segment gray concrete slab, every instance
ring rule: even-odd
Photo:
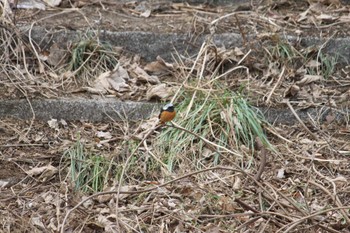
[[[105,41],[115,46],[119,46],[132,53],[139,55],[147,61],[154,61],[158,55],[168,61],[172,61],[176,51],[180,54],[193,55],[198,52],[203,42],[210,35],[204,35],[200,36],[194,41],[189,38],[187,34],[173,33],[166,33],[162,34],[158,33],[133,31],[117,32],[105,31],[101,31],[100,36],[100,41]],[[293,43],[297,42],[306,47],[311,46],[321,47],[324,44],[323,51],[326,54],[336,55],[341,63],[349,64],[350,60],[350,38],[326,38],[322,39],[314,37],[309,37],[301,38],[293,36],[281,35],[281,37]],[[53,42],[60,44],[64,49],[67,45],[67,42],[71,42],[78,41],[81,33],[73,30],[65,30],[48,33],[46,29],[38,27],[32,29],[32,38],[38,43],[44,46]],[[213,38],[214,43],[218,46],[223,46],[229,48],[242,46],[243,40],[240,34],[234,33],[224,33],[222,34],[215,34]],[[251,35],[246,37],[253,43],[256,41],[255,36]]]
[[[16,100],[0,101],[0,118],[11,117],[22,119],[29,119],[33,118],[33,110],[35,114],[35,119],[42,120],[59,119],[57,120],[63,119],[69,121],[76,121],[80,120],[97,122],[106,121],[121,121],[125,119],[129,121],[144,119],[149,117],[154,112],[158,113],[160,108],[159,104],[138,102],[123,102],[112,99],[96,99],[65,98],[61,99],[30,100],[30,104],[26,99]]]
[[[46,121],[52,119],[72,121],[77,121],[81,120],[95,122],[102,122],[121,121],[125,119],[129,121],[135,121],[149,118],[153,114],[158,115],[161,105],[158,103],[136,102],[124,102],[113,99],[65,99],[37,100],[31,100],[32,109],[27,100],[16,100],[0,101],[0,118],[11,117],[23,119],[30,119],[33,117],[32,108],[35,113],[35,119]],[[317,121],[324,122],[328,114],[334,113],[338,122],[346,121],[349,113],[349,109],[345,109],[343,113],[332,110],[329,108],[325,107],[323,108],[312,108],[301,110],[296,110],[299,116],[305,123],[310,120],[310,116]],[[264,116],[269,123],[274,124],[286,124],[288,125],[297,123],[296,119],[287,106],[285,109],[261,108],[257,108]]]

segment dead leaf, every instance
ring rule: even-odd
[[[63,59],[61,58],[64,58],[67,53],[67,51],[59,47],[60,46],[56,43],[55,43],[50,47],[49,54],[47,60],[47,62],[51,65],[56,67],[63,63]]]
[[[59,129],[59,125],[57,119],[52,119],[47,122],[50,128],[55,129],[57,132]]]
[[[291,86],[285,91],[284,95],[285,97],[296,96],[298,93],[300,89],[301,88],[297,85],[293,85]]]
[[[299,141],[301,144],[313,144],[313,141],[307,138],[304,138]]]
[[[283,179],[285,176],[285,172],[284,168],[280,168],[282,169],[279,169],[276,177],[279,179]]]
[[[336,116],[334,113],[329,113],[328,115],[327,113],[326,120],[327,124],[329,124],[333,122],[335,120]]]
[[[316,60],[311,60],[305,65],[306,67],[315,68],[321,66],[321,63]]]
[[[220,197],[219,202],[219,203],[221,207],[224,212],[234,212],[236,210],[236,206],[234,202],[231,197],[224,196]]]
[[[87,196],[84,196],[81,198],[85,200],[83,204],[81,204],[85,207],[84,208],[88,209],[92,207],[94,204],[94,200],[91,199],[86,200],[88,198]]]
[[[278,77],[280,73],[279,64],[276,62],[272,62],[267,66],[269,66],[268,69],[264,70],[263,73],[264,73],[263,78],[266,79],[270,77],[275,78],[273,77]]]
[[[235,46],[234,51],[235,55],[238,56],[243,56],[244,54],[240,48],[236,47]]]
[[[299,81],[295,83],[299,85],[302,85],[300,86],[305,85],[306,85],[311,83],[322,79],[324,77],[320,75],[305,75],[304,78],[303,78]]]
[[[46,229],[44,225],[41,217],[32,217],[31,219],[31,223],[35,226],[42,230]]]
[[[59,171],[58,170],[58,169],[51,165],[47,165],[47,166],[40,167],[36,167],[26,172],[27,174],[31,176],[35,176],[40,175],[40,177],[39,179],[44,181],[50,178]]]
[[[105,215],[100,214],[97,218],[97,222],[104,227],[104,232],[111,233],[115,233],[120,232],[115,229],[117,229],[115,221],[115,215],[103,216]]]
[[[128,73],[123,67],[119,65],[115,70],[102,73],[93,83],[93,87],[90,87],[84,88],[88,91],[92,93],[96,93],[100,94],[112,93],[115,91],[121,93],[129,90],[130,86],[126,83],[129,79],[129,77]]]
[[[204,232],[207,233],[220,233],[221,232],[219,227],[214,225],[215,226],[212,226],[208,227],[208,229]]]
[[[327,21],[325,22],[329,22],[328,23],[333,21],[337,19],[338,18],[330,15],[325,14],[321,14],[321,15],[316,16],[316,19],[320,20],[324,22]]]
[[[240,190],[242,187],[242,181],[240,177],[236,176],[235,175],[235,180],[234,184],[232,188],[234,190]]]
[[[61,0],[42,0],[50,6],[53,7],[55,7],[61,4]]]
[[[232,49],[220,48],[217,49],[217,54],[220,59],[223,60],[238,62],[240,59],[237,55],[237,51]],[[239,51],[238,53],[240,53]]]
[[[156,86],[152,86],[147,92],[146,95],[147,100],[152,100],[150,99],[157,98],[163,100],[167,100],[169,97],[173,95],[174,88],[172,87],[167,87],[166,84],[160,84]]]
[[[151,13],[151,10],[148,9],[139,15],[142,17],[143,17],[147,18],[150,17]]]
[[[111,139],[112,137],[111,133],[109,132],[98,131],[97,133],[96,131],[96,136],[99,138],[107,139]]]
[[[133,64],[131,67],[130,71],[132,72],[133,76],[139,80],[150,83],[151,84],[159,84],[160,82],[157,76],[147,74],[147,72],[141,68],[136,64]]]
[[[24,1],[18,1],[17,5],[16,3],[16,8],[19,9],[39,9],[44,11],[46,9],[45,5],[42,1],[34,0],[28,0]]]
[[[118,68],[116,70],[112,71],[108,80],[112,88],[118,92],[121,92],[126,91],[129,89],[129,85],[125,84],[127,83],[125,82],[129,80],[129,76],[127,70],[122,67],[123,66],[118,66]]]
[[[299,16],[297,22],[301,22],[306,20],[308,17],[307,16],[310,10],[310,8],[305,11],[299,14]]]
[[[204,147],[202,153],[202,157],[206,159],[209,159],[215,155],[215,153],[210,149],[206,147]]]
[[[157,56],[157,60],[153,62],[147,64],[144,68],[144,70],[153,74],[161,76],[160,75],[168,74],[170,71],[175,70],[175,66],[173,64],[165,62],[160,56]]]
[[[158,62],[162,63],[163,65],[170,69],[175,70],[177,66],[176,65],[176,64],[169,63],[165,62],[165,60],[159,56],[156,57],[158,58],[156,58]]]

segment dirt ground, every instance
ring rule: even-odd
[[[266,30],[266,25],[270,26],[270,33],[283,32],[288,34],[306,36],[310,35],[326,37],[337,31],[337,36],[348,35],[348,5],[339,1],[324,1],[320,4],[316,1],[309,3],[305,1],[252,1],[243,4],[221,6],[208,4],[196,5],[191,5],[184,3],[171,3],[171,1],[151,1],[140,4],[131,1],[127,3],[118,3],[106,1],[92,2],[78,1],[72,4],[79,8],[72,8],[68,2],[64,2],[62,7],[45,11],[16,9],[16,25],[27,25],[33,22],[35,26],[43,26],[49,30],[82,30],[90,28],[98,28],[102,30],[119,31],[141,31],[159,33],[185,33],[192,34],[209,33],[209,23],[218,18],[234,12],[238,12],[237,17],[225,17],[218,27],[217,33],[241,32],[245,34],[251,34],[260,33]],[[151,14],[143,17],[139,15],[150,9]],[[272,20],[272,25],[267,20]]]
[[[252,104],[259,106],[286,107],[286,98],[295,108],[328,107],[345,115],[347,120],[338,121],[331,112],[327,112],[326,122],[319,122],[316,118],[304,123],[266,126],[265,132],[276,151],[257,150],[252,157],[247,156],[249,148],[241,145],[238,151],[246,156],[242,160],[225,151],[218,163],[210,154],[211,146],[200,150],[196,146],[178,154],[177,164],[170,170],[167,161],[156,145],[165,129],[159,129],[139,147],[137,146],[149,128],[149,122],[44,122],[9,118],[0,120],[0,227],[2,232],[264,232],[350,232],[350,189],[350,131],[348,120],[350,67],[327,58],[319,60],[320,48],[303,48],[298,45],[289,45],[279,39],[278,33],[306,36],[349,36],[350,6],[338,1],[256,1],[238,6],[191,5],[179,3],[141,5],[134,1],[119,3],[104,1],[78,1],[72,3],[76,8],[65,2],[59,7],[43,11],[15,9],[15,23],[19,26],[43,26],[49,30],[74,30],[105,29],[115,31],[151,31],[157,33],[188,33],[190,38],[210,32],[210,22],[233,12],[239,12],[236,16],[223,18],[216,25],[216,33],[237,32],[244,37],[252,34],[262,47],[251,48],[248,40],[242,48],[208,48],[196,62],[194,57],[170,64],[160,60],[147,64],[135,55],[119,54],[117,47],[113,50],[130,76],[122,82],[127,86],[109,88],[104,94],[123,100],[166,101],[171,99],[176,90],[215,92],[212,86],[195,84],[202,71],[205,83],[210,82],[211,75],[218,66],[220,75],[235,67],[244,66],[244,71],[235,69],[222,79],[222,84],[235,91],[246,88],[243,92]],[[29,68],[23,62],[21,55],[10,59],[2,54],[2,63],[11,65],[2,66],[4,76],[0,78],[0,99],[29,98],[52,98],[60,96],[82,96],[90,98],[96,94],[88,88],[99,88],[94,79],[86,78],[91,74],[100,74],[107,70],[93,71],[71,76],[64,65],[56,66],[42,59],[43,71],[31,51],[25,51],[33,56],[25,59]],[[71,181],[69,167],[72,162],[67,153],[78,141],[84,145],[84,150],[110,162],[110,173],[103,186],[104,195],[92,197],[94,190],[77,190],[77,184]],[[123,167],[127,167],[123,185],[118,181]],[[179,112],[175,122],[181,122],[187,114]],[[134,148],[138,149],[131,161],[127,161]],[[199,157],[187,157],[191,152]],[[188,78],[192,65],[194,70]],[[201,70],[203,63],[207,69]],[[90,196],[86,202],[79,203]]]

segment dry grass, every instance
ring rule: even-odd
[[[58,128],[51,128],[45,123],[18,121],[8,119],[0,121],[0,152],[4,173],[0,172],[1,177],[16,170],[18,174],[15,184],[9,188],[1,187],[1,230],[5,232],[43,231],[66,232],[70,231],[145,232],[341,232],[349,230],[349,166],[350,145],[349,140],[349,115],[344,122],[333,118],[333,112],[320,112],[320,117],[304,122],[280,125],[268,124],[254,106],[279,106],[294,112],[297,119],[296,107],[331,105],[335,111],[341,111],[342,98],[347,98],[346,93],[341,93],[338,100],[329,99],[334,92],[333,84],[348,85],[346,78],[335,71],[337,60],[322,54],[322,47],[309,51],[282,39],[272,37],[254,41],[260,45],[259,49],[247,43],[242,48],[226,49],[215,46],[210,38],[204,42],[196,58],[178,58],[173,73],[179,87],[172,100],[176,104],[177,116],[172,124],[162,127],[156,126],[152,119],[147,122],[123,122],[94,124],[81,122],[58,123]],[[28,53],[34,54],[32,45],[28,51],[17,52],[21,40],[8,30],[2,30],[2,43],[8,49],[1,54],[2,68],[7,77],[2,83],[22,92],[24,96],[39,83],[48,83],[38,68],[42,61],[25,59]],[[276,27],[279,21],[252,12],[228,15],[206,25],[214,31],[226,26],[220,21],[234,17],[265,28]],[[91,69],[100,61],[95,52],[102,47],[94,43],[87,55],[85,51],[79,55],[88,59],[77,65],[75,71],[87,68],[84,77],[88,81],[93,76],[110,68],[105,62],[98,70]],[[97,136],[100,132],[109,133],[111,137]],[[59,80],[67,85],[71,77]],[[48,66],[44,65],[44,71],[53,70]],[[326,121],[320,121],[322,115],[326,114]],[[243,35],[246,28],[240,27]]]
[[[80,215],[78,209],[93,204],[96,216],[86,221],[103,224],[105,230],[114,228],[123,231],[158,231],[164,226],[170,232],[177,231],[213,231],[217,229],[224,232],[247,231],[289,232],[294,231],[328,231],[346,227],[349,204],[347,184],[348,159],[344,153],[349,153],[349,145],[345,136],[337,131],[336,122],[325,124],[314,121],[313,125],[304,125],[305,129],[295,126],[274,126],[263,124],[263,120],[253,109],[246,100],[251,90],[243,89],[240,93],[247,93],[246,97],[226,89],[223,85],[233,73],[222,71],[226,74],[217,80],[220,75],[217,67],[203,66],[204,62],[211,64],[211,47],[204,45],[197,58],[184,69],[189,70],[194,67],[189,75],[183,70],[179,70],[179,75],[187,74],[178,78],[183,80],[182,87],[173,101],[177,103],[178,116],[174,125],[161,129],[151,127],[147,129],[141,141],[129,141],[133,131],[125,121],[124,135],[118,144],[112,155],[121,162],[122,171],[115,169],[115,189],[106,182],[103,192],[96,193],[68,209],[63,219],[61,232],[72,227],[77,228],[89,226],[74,221],[75,216]],[[238,117],[244,109],[243,115],[252,114],[257,121],[252,125]],[[258,137],[261,132],[260,140],[264,140],[263,147],[255,148],[252,143]],[[105,213],[96,206],[96,201],[103,205]],[[253,127],[262,127],[263,131],[253,131]],[[159,135],[154,135],[154,130],[159,131]],[[135,128],[134,135],[141,130]],[[230,68],[234,73],[235,67]]]

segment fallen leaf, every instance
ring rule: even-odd
[[[159,84],[160,82],[157,76],[147,74],[147,72],[141,68],[136,64],[136,63],[132,65],[130,70],[134,76],[136,78],[141,81],[147,82],[151,84]]]
[[[307,9],[307,10],[299,14],[299,16],[297,22],[301,22],[306,20],[308,17],[307,16],[310,10],[311,9]]]
[[[232,199],[232,198],[226,196],[222,196],[221,198],[220,196],[219,203],[223,211],[228,212],[234,212],[237,208],[237,207]]]
[[[65,60],[61,58],[64,58],[67,53],[67,51],[59,47],[60,46],[56,43],[55,43],[50,47],[49,52],[49,54],[47,58],[47,62],[51,65],[56,67],[60,65]]]
[[[207,233],[220,233],[221,232],[219,227],[215,226],[211,226],[204,232]]]
[[[315,68],[321,66],[321,63],[315,60],[311,60],[305,65],[306,67]]]
[[[31,222],[35,227],[36,225],[39,229],[44,230],[45,228],[44,223],[43,225],[42,218],[40,217],[33,217],[31,218]]]
[[[325,14],[321,14],[321,15],[316,16],[316,19],[323,21],[331,22],[335,20],[336,18],[337,20],[337,18],[330,15]]]
[[[47,122],[50,128],[55,129],[57,132],[59,129],[59,125],[57,119],[52,119]]]
[[[285,171],[284,168],[280,168],[282,169],[279,169],[277,174],[277,178],[281,179],[285,177],[284,173],[285,175]]]
[[[157,60],[153,62],[147,64],[144,68],[144,70],[153,74],[157,75],[161,75],[168,74],[170,71],[175,70],[175,66],[173,64],[165,62],[160,56],[157,56]]]
[[[235,181],[232,188],[234,190],[240,190],[242,187],[242,181],[240,177],[236,176],[235,177]]]
[[[113,91],[119,92],[124,92],[129,90],[130,86],[126,83],[129,79],[129,77],[128,73],[123,67],[119,65],[115,70],[102,73],[94,82],[92,86],[93,87],[90,87],[84,88],[88,91],[92,93],[106,94],[107,93],[113,93]]]
[[[244,54],[240,48],[236,47],[235,46],[234,51],[235,55],[238,56],[243,56]]]
[[[304,76],[301,80],[296,82],[296,84],[300,85],[304,85],[309,84],[316,81],[320,80],[324,77],[320,75],[304,75]]]
[[[160,84],[156,86],[153,86],[147,91],[146,96],[147,100],[152,100],[150,99],[157,98],[163,100],[165,100],[172,96],[174,89],[173,87],[167,87],[166,84]]]
[[[240,60],[237,55],[237,52],[235,50],[231,49],[222,48],[218,48],[217,51],[217,56],[222,60],[232,61],[237,62]]]
[[[300,91],[300,87],[297,85],[293,85],[291,86],[285,91],[284,95],[285,97],[296,96],[299,91]]]
[[[313,141],[307,138],[304,138],[299,141],[301,144],[313,144]]]
[[[53,7],[55,7],[61,4],[61,0],[42,0],[50,6]]]
[[[336,116],[334,113],[329,113],[328,115],[327,113],[326,120],[327,124],[329,124],[333,122],[335,120]]]
[[[31,176],[35,176],[40,175],[40,180],[44,181],[50,178],[59,171],[58,170],[56,167],[55,167],[51,165],[47,165],[47,166],[40,167],[36,167],[26,172],[27,174]]]
[[[139,15],[142,17],[143,17],[147,18],[150,17],[151,13],[151,10],[148,9]]]
[[[126,91],[129,89],[129,85],[125,84],[127,83],[125,82],[129,80],[129,76],[127,70],[122,67],[123,66],[118,66],[118,68],[110,73],[108,80],[112,88],[118,92],[121,92]]]
[[[108,139],[112,138],[112,136],[110,132],[108,132],[98,131],[96,134],[97,137],[99,138]]]
[[[61,119],[59,123],[63,126],[67,126],[68,125],[66,121],[63,119]]]
[[[46,8],[44,3],[40,1],[36,0],[29,0],[27,1],[22,1],[24,2],[19,1],[17,2],[16,7],[18,9],[39,9],[44,11]]]

